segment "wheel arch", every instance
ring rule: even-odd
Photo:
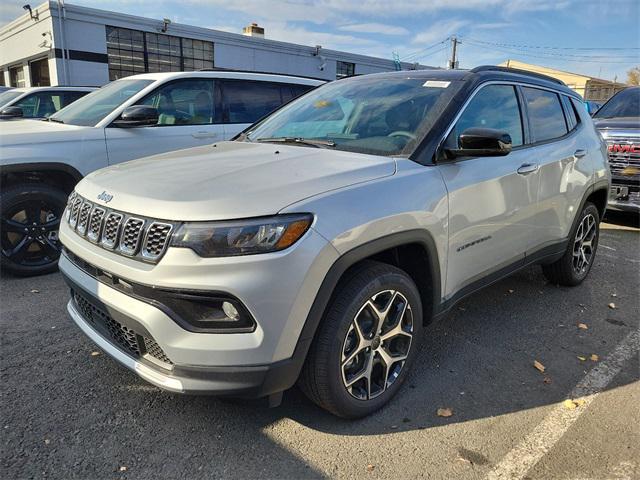
[[[56,187],[60,188],[67,193],[71,192],[76,184],[83,178],[82,174],[76,169],[68,164],[53,162],[39,162],[35,163],[27,163],[7,165],[0,167],[0,180],[4,188],[21,183],[28,183],[41,182]]]

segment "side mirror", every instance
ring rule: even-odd
[[[118,127],[125,128],[138,127],[156,125],[159,117],[157,109],[153,107],[142,105],[133,105],[125,108],[119,118],[114,121],[113,125]]]
[[[21,107],[14,106],[10,106],[5,108],[0,111],[0,115],[4,116],[17,117],[23,117],[24,113]]]
[[[477,157],[496,156],[504,156],[510,154],[512,147],[512,140],[509,134],[505,131],[487,128],[477,128],[473,127],[466,130],[459,136],[458,141],[459,148],[455,149],[447,149],[446,152],[452,158],[467,156]]]

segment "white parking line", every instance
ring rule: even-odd
[[[570,410],[563,404],[558,404],[532,432],[518,445],[505,456],[487,476],[487,480],[498,480],[507,479],[511,480],[522,479],[533,466],[554,446],[597,396],[612,380],[621,369],[624,363],[638,353],[640,341],[640,332],[634,331],[624,338],[607,358],[590,371],[572,391],[569,398],[582,405]]]

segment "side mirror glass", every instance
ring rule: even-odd
[[[114,121],[112,125],[123,128],[149,126],[156,125],[159,117],[157,109],[153,107],[142,105],[133,105],[125,108],[119,118]]]
[[[23,117],[24,113],[21,107],[14,106],[10,106],[5,108],[0,111],[0,115],[4,116],[17,117]]]
[[[475,157],[498,156],[504,156],[510,154],[512,147],[512,140],[509,134],[505,131],[487,128],[477,128],[473,127],[466,130],[458,137],[458,149],[447,149],[446,152],[449,157],[453,158],[467,156]]]

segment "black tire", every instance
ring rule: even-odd
[[[67,194],[60,189],[45,184],[25,183],[12,186],[2,191],[0,195],[0,241],[1,247],[0,264],[2,269],[21,276],[39,275],[56,270],[60,252],[60,244],[57,238],[57,234],[62,216],[67,200]]]
[[[393,266],[373,261],[366,261],[352,271],[339,284],[316,334],[305,363],[299,382],[300,388],[314,403],[336,415],[345,418],[359,418],[370,414],[381,408],[397,393],[405,379],[419,349],[423,321],[421,299],[416,285],[405,272]],[[356,355],[351,362],[344,361],[345,352],[353,338],[358,338],[355,329],[356,314],[361,321],[359,331],[366,332],[364,320],[375,318],[364,304],[378,293],[375,301],[388,306],[390,315],[381,324],[386,325],[394,308],[396,314],[392,324],[382,328],[382,332],[374,332],[370,340],[369,353],[359,349],[362,344],[353,347],[347,356]],[[357,381],[348,391],[346,376],[348,365],[357,364],[361,355],[364,361],[361,373],[365,371],[370,357],[373,366],[376,361],[381,362],[370,369],[370,378],[378,378],[378,382],[364,382],[361,389]],[[403,324],[402,328],[409,332],[409,320],[411,320],[411,338],[407,340],[408,333],[400,333],[381,342],[381,337],[392,334],[393,326]],[[393,360],[386,368],[379,349],[396,355],[397,359],[406,354],[405,362]],[[364,394],[368,398],[356,398],[356,393]],[[411,307],[402,310],[403,304]]]
[[[598,209],[593,203],[587,202],[579,216],[577,217],[571,233],[567,248],[563,256],[555,262],[547,265],[543,265],[542,268],[545,277],[552,283],[565,286],[576,286],[583,282],[592,267],[597,249],[599,237],[599,228],[600,221]],[[590,241],[591,246],[588,261],[584,261],[581,256],[576,257],[576,251],[582,248],[579,238],[585,230],[585,222],[592,218],[594,222],[593,229],[593,235]]]

